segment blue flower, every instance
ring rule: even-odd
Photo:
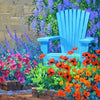
[[[53,4],[53,0],[48,0],[48,7],[53,8],[54,2]]]
[[[86,0],[87,3],[90,4],[90,0]]]
[[[100,28],[100,23],[99,21],[96,25],[96,28],[97,26],[99,30]]]
[[[92,9],[90,8],[87,9],[87,8],[84,10],[91,13]]]
[[[47,29],[50,34],[51,30],[51,25],[52,24],[48,23],[47,28]]]
[[[95,39],[95,43],[98,43],[98,38],[97,37],[93,38]]]
[[[98,9],[98,13],[100,16],[100,5]]]
[[[72,4],[72,2],[68,0],[63,0],[63,4],[66,5],[71,6]]]
[[[87,36],[91,36],[92,33],[91,32],[89,28],[86,35]]]
[[[39,13],[38,9],[35,9],[34,11],[34,15],[36,18],[39,14]]]
[[[32,23],[31,27],[33,28],[33,31],[36,31],[36,21],[33,20]]]
[[[44,33],[44,28],[45,24],[43,23],[46,21],[42,20],[40,23],[41,31],[41,33]]]
[[[96,1],[97,0],[93,0],[93,4],[95,5]]]

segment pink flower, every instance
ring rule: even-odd
[[[23,55],[29,58],[31,56],[29,55],[25,54]]]
[[[7,58],[6,56],[6,59],[10,59],[11,57],[12,56],[8,56]]]
[[[16,71],[14,75],[17,76],[21,75],[20,74],[20,71]]]
[[[0,83],[1,83],[6,81],[4,77],[0,77]]]
[[[8,48],[7,52],[9,53],[10,51]]]
[[[27,58],[27,59],[22,60],[26,63],[25,64],[26,66],[29,62],[31,60]]]
[[[20,70],[22,67],[22,63],[18,63],[16,64]]]
[[[5,55],[1,55],[2,59],[4,56]]]
[[[30,70],[27,69],[22,73],[27,74],[25,73],[30,73]]]
[[[3,73],[2,73],[4,77],[8,77],[9,75],[9,70],[3,70]]]
[[[17,66],[16,68],[16,64],[12,65],[9,67],[13,70],[16,70]]]
[[[13,58],[15,56],[13,52],[12,55]]]
[[[38,63],[34,60],[33,59],[34,64],[32,65],[38,65]]]

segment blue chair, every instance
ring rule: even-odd
[[[50,60],[52,58],[56,59],[54,60],[58,60],[58,59],[61,55],[69,57],[69,59],[75,58],[73,57],[79,58],[79,61],[83,62],[82,53],[84,52],[88,52],[89,47],[89,43],[90,43],[94,42],[94,38],[92,37],[85,37],[88,23],[89,19],[89,15],[91,14],[82,10],[70,9],[69,10],[61,11],[56,13],[58,25],[59,32],[59,36],[54,36],[38,38],[37,41],[39,41],[41,44],[41,51],[46,55],[43,60],[45,61],[43,62]],[[49,50],[49,42],[53,40],[58,40],[56,39],[60,39],[61,49],[61,53],[50,53]],[[72,50],[73,47],[78,47],[78,50],[74,53],[71,55],[66,55],[67,52]]]

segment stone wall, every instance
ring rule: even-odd
[[[23,30],[25,29],[26,31],[30,36],[31,37],[35,38],[34,37],[34,35],[32,30],[31,28],[29,32],[28,27],[28,25],[25,25],[25,18],[26,18],[33,13],[30,11],[34,8],[32,7],[35,7],[35,5],[33,6],[32,4],[33,0],[0,0],[0,42],[3,42],[4,40],[5,35],[9,41],[10,39],[10,38],[6,30],[5,25],[7,25],[9,30],[14,34],[14,30],[16,29],[17,35],[19,35],[24,38],[23,36],[24,32]]]

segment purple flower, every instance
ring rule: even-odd
[[[86,35],[87,36],[91,36],[92,33],[91,32],[89,28]]]
[[[36,18],[39,14],[39,13],[38,9],[35,9],[34,11],[34,15]]]
[[[94,37],[95,34],[96,28],[96,25],[92,27],[92,31]]]
[[[79,6],[75,5],[72,5],[73,10],[74,9],[78,9]]]
[[[98,13],[95,11],[91,11],[90,16],[90,20],[93,20],[94,22],[94,18],[98,18]]]
[[[50,34],[51,30],[51,25],[52,24],[48,23],[47,28],[47,29]]]
[[[92,9],[90,8],[87,9],[87,8],[84,10],[91,13]]]
[[[59,13],[60,10],[61,12],[62,7],[61,3],[58,3],[57,8]]]
[[[96,28],[97,26],[99,30],[100,28],[100,23],[99,21],[96,25]]]
[[[69,6],[73,5],[72,4],[72,2],[68,0],[63,0],[63,4]]]
[[[18,39],[22,47],[24,48],[24,44],[19,35],[18,38]]]
[[[95,43],[98,43],[98,38],[97,37],[93,38],[95,39]]]
[[[45,23],[44,25],[44,21],[43,19],[40,23],[41,31],[41,33],[44,33],[44,29]]]
[[[41,9],[42,3],[37,1],[36,4],[37,8],[40,9]]]
[[[93,0],[93,4],[95,5],[96,1],[97,0]]]
[[[36,21],[33,20],[31,26],[34,32],[35,30],[36,32]]]
[[[53,4],[53,0],[48,0],[48,7],[53,8],[54,2]]]
[[[53,11],[53,8],[50,8],[50,12],[52,15]]]
[[[25,81],[25,78],[21,76],[19,76],[18,79],[22,85]]]
[[[100,16],[100,5],[98,9],[98,13]]]
[[[80,0],[77,0],[77,3],[80,3]]]
[[[87,3],[90,4],[90,0],[86,0]]]

